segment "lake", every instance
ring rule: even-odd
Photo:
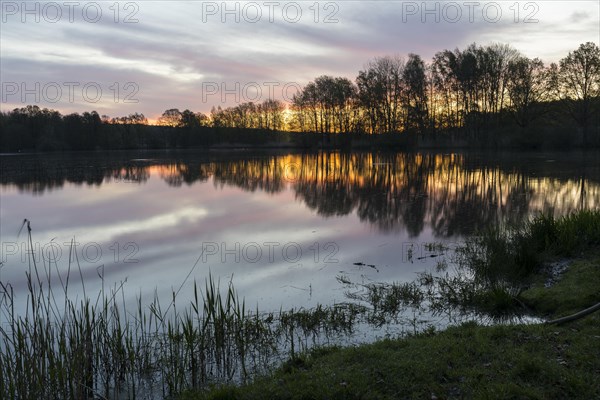
[[[316,152],[312,153],[239,151],[183,152],[170,151],[20,155],[1,155],[1,222],[2,260],[0,280],[13,286],[17,299],[27,300],[25,275],[30,261],[27,228],[22,226],[25,218],[30,222],[33,253],[38,263],[50,264],[50,284],[59,285],[69,267],[73,276],[70,290],[95,298],[99,290],[123,286],[126,297],[150,300],[155,296],[169,300],[175,291],[183,304],[193,297],[193,281],[203,284],[209,273],[220,280],[222,288],[232,281],[249,308],[265,311],[339,303],[349,300],[340,279],[357,283],[413,280],[418,272],[433,268],[444,255],[426,245],[432,243],[451,245],[483,229],[500,224],[518,224],[541,211],[559,215],[600,205],[600,154],[596,152],[540,153],[370,153]]]

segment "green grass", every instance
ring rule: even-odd
[[[441,260],[434,271],[423,271],[414,282],[356,284],[342,276],[337,279],[348,288],[348,297],[369,306],[371,310],[369,317],[371,322],[383,324],[398,316],[406,315],[406,311],[428,312],[436,316],[446,315],[452,321],[452,316],[473,315],[499,322],[507,322],[531,312],[532,300],[525,292],[541,280],[547,263],[557,259],[573,259],[600,247],[600,211],[589,211],[585,210],[559,218],[545,215],[539,215],[517,227],[492,228],[468,239],[447,259]],[[567,277],[566,282],[572,282],[571,275],[582,272],[586,276],[581,281],[591,291],[598,282],[594,268],[591,264],[586,267],[577,265]],[[545,311],[542,305],[537,305],[540,314],[548,314],[557,307],[555,297],[552,293],[542,300],[548,307]],[[574,284],[564,290],[576,291],[574,286],[580,282],[576,276]]]
[[[454,307],[462,311],[468,310],[500,320],[510,319],[511,316],[531,312],[527,305],[535,301],[530,296],[523,293],[532,286],[539,288],[545,266],[550,262],[557,259],[573,259],[587,254],[591,257],[591,253],[600,247],[600,210],[584,210],[558,218],[547,215],[539,215],[519,226],[493,228],[469,239],[457,249],[453,259],[454,274],[438,275],[427,272],[422,275],[425,292],[436,294],[427,298],[433,306],[441,309]],[[564,289],[576,293],[576,286],[581,284],[592,293],[594,283],[598,283],[596,268],[592,265],[576,265],[568,275],[565,281],[572,284]],[[536,304],[539,312],[546,314],[556,311],[557,306],[555,292]],[[584,275],[583,280],[574,275],[580,273]],[[594,259],[590,258],[588,263],[595,263]]]
[[[561,326],[543,324],[482,326],[472,322],[449,328],[441,333],[430,330],[409,337],[350,348],[322,348],[297,356],[269,375],[242,386],[218,386],[206,391],[188,391],[181,398],[187,400],[214,399],[475,399],[600,399],[600,312]],[[475,242],[468,243],[460,261],[474,274],[478,272],[485,274],[471,280],[471,285],[479,279],[476,291],[463,279],[453,280],[448,274],[445,279],[429,281],[434,275],[421,276],[425,287],[435,287],[446,302],[455,300],[458,308],[466,302],[492,312],[526,306],[530,312],[552,318],[568,315],[600,302],[600,213],[585,211],[559,219],[541,216],[518,229],[499,231],[477,238]],[[363,300],[375,299],[374,304],[389,304],[388,294],[397,304],[418,297],[414,292],[415,287],[404,284],[398,288],[411,289],[402,293],[391,285],[370,288]],[[543,287],[546,279],[541,265],[554,257],[577,256],[555,284],[549,288]],[[521,280],[515,279],[514,272]]]
[[[544,287],[545,279],[543,275],[538,276],[532,287],[522,293],[521,298],[525,303],[539,314],[557,317],[573,314],[595,304],[600,302],[600,252],[589,253],[585,258],[574,260],[562,275],[558,283],[548,288]]]
[[[439,268],[440,275],[424,274],[414,283],[363,285],[363,296],[355,296],[356,303],[264,314],[247,310],[231,284],[223,291],[210,275],[202,288],[194,284],[192,301],[182,306],[176,303],[177,292],[165,309],[157,299],[145,306],[140,298],[135,309],[127,309],[122,285],[93,297],[88,295],[76,259],[63,274],[56,265],[38,265],[32,257],[28,273],[27,314],[18,316],[13,309],[17,298],[9,284],[0,283],[0,399],[140,398],[141,388],[151,383],[156,394],[187,399],[327,399],[538,398],[543,399],[600,398],[600,312],[563,326],[534,325],[484,326],[469,322],[437,333],[431,328],[409,337],[350,348],[319,348],[319,339],[351,332],[357,321],[378,325],[399,317],[409,308],[421,310],[435,298],[441,314],[445,308],[478,309],[486,315],[510,316],[518,306],[552,318],[574,312],[600,302],[600,212],[584,212],[557,219],[541,216],[518,229],[495,231],[468,241],[458,254],[456,275]],[[544,289],[543,262],[564,256],[578,257],[556,285]],[[84,299],[70,296],[78,274]],[[277,359],[283,364],[276,371],[271,370]],[[232,383],[249,382],[238,387]]]
[[[382,341],[371,345],[342,349],[337,348],[315,351],[295,362],[293,367],[282,367],[272,375],[241,387],[222,387],[206,393],[187,393],[182,399],[432,399],[432,394],[439,398],[476,398],[591,399],[600,397],[600,384],[597,377],[600,372],[599,318],[593,318],[568,327],[534,326],[503,326],[485,327],[470,323],[435,334],[423,334],[407,339]]]
[[[482,399],[583,399],[600,398],[600,321],[599,315],[593,315],[565,326],[531,325],[478,326],[474,323],[468,323],[437,333],[425,333],[399,340],[388,340],[353,348],[336,348],[315,350],[284,366],[268,377],[261,378],[248,385],[219,387],[207,392],[188,392],[181,399],[432,399],[433,397],[451,399],[467,398]],[[560,282],[551,292],[557,295],[564,292],[565,298],[559,298],[574,307],[584,304],[579,300],[570,301],[573,297],[569,282]]]

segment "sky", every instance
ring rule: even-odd
[[[478,44],[508,43],[528,57],[538,57],[546,63],[557,62],[584,42],[600,43],[600,2],[596,1],[316,1],[111,1],[1,1],[0,50],[1,111],[32,104],[57,110],[64,114],[95,110],[101,115],[116,117],[140,112],[153,121],[169,108],[209,113],[212,106],[228,107],[247,101],[259,102],[272,97],[286,102],[305,84],[323,74],[348,77],[353,80],[369,60],[379,56],[418,54],[428,62],[438,51],[465,47],[474,42]]]

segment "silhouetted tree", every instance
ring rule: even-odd
[[[179,109],[169,109],[164,112],[158,120],[158,124],[163,126],[178,127],[182,126],[182,114]]]
[[[544,67],[543,62],[537,58],[532,60],[525,57],[518,57],[509,63],[508,73],[507,90],[511,104],[510,109],[513,116],[517,124],[521,127],[526,127],[533,121],[540,117],[546,110],[545,102],[550,99],[551,89],[549,81],[549,73]]]
[[[397,132],[401,124],[401,115],[402,79],[405,62],[401,57],[384,57],[377,58],[368,63],[364,71],[360,71],[356,80],[358,88],[358,97],[361,105],[365,110],[370,122],[370,132],[374,133]]]
[[[428,104],[427,89],[426,72],[425,64],[419,55],[410,54],[403,72],[403,78],[405,85],[405,92],[403,96],[404,107],[406,108],[406,120],[405,125],[407,129],[417,129],[420,133],[425,133],[428,116]]]
[[[463,97],[461,96],[457,73],[458,69],[458,58],[455,52],[445,50],[435,54],[431,65],[433,85],[436,93],[438,102],[435,104],[441,109],[438,113],[438,126],[444,129],[458,128],[463,124],[462,108],[462,101]]]
[[[323,134],[327,134],[351,131],[355,114],[355,101],[357,90],[353,83],[347,78],[323,75],[308,84],[298,93],[293,98],[292,109],[295,113],[296,123],[303,130],[309,130]]]
[[[600,96],[600,49],[594,42],[588,42],[580,45],[578,49],[569,53],[566,57],[560,60],[560,66],[559,75],[560,92],[567,105],[569,113],[583,131],[584,135],[584,142],[587,142],[587,133],[588,127],[591,117],[597,110],[594,109],[592,99]]]
[[[465,48],[438,52],[428,65],[416,54],[409,54],[407,61],[397,56],[375,58],[367,63],[353,82],[347,78],[322,75],[310,82],[294,96],[287,112],[285,104],[278,100],[268,99],[260,103],[248,102],[225,108],[213,107],[209,116],[186,109],[182,112],[175,108],[166,110],[157,121],[160,127],[151,127],[143,114],[136,113],[121,117],[100,116],[95,111],[62,115],[56,111],[30,105],[0,114],[0,151],[39,150],[186,147],[220,142],[258,144],[284,137],[296,144],[312,146],[333,138],[335,145],[342,146],[361,139],[360,132],[373,134],[411,132],[430,133],[445,144],[457,139],[471,139],[473,145],[496,145],[493,134],[503,134],[516,126],[523,128],[524,134],[518,139],[508,133],[506,144],[538,145],[575,142],[568,131],[573,120],[583,134],[583,144],[588,144],[589,128],[598,128],[600,100],[600,50],[597,44],[588,41],[557,63],[546,68],[540,59],[527,59],[509,45],[499,44],[480,46],[474,43]],[[373,143],[400,145],[411,144],[406,139],[389,136],[378,138],[372,134]],[[306,136],[299,140],[292,134],[281,135],[278,131],[287,130],[318,133],[322,136]],[[531,127],[534,123],[546,136],[540,140]],[[334,137],[335,133],[354,133],[350,135]],[[531,136],[530,142],[518,142]]]

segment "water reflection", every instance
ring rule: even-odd
[[[539,212],[567,213],[576,209],[598,207],[600,196],[600,177],[598,153],[516,155],[405,153],[352,153],[272,154],[240,153],[236,154],[147,153],[142,156],[123,153],[118,155],[77,154],[67,157],[5,156],[0,158],[2,173],[0,182],[4,191],[16,188],[22,193],[40,195],[63,188],[67,184],[99,186],[110,181],[144,185],[153,174],[172,187],[190,186],[211,180],[215,188],[234,187],[250,192],[259,191],[275,195],[291,188],[296,198],[323,218],[356,214],[360,220],[374,226],[382,232],[406,232],[409,237],[418,237],[428,225],[436,237],[447,238],[465,235],[501,222],[518,223],[529,215]]]
[[[247,307],[260,313],[316,308],[318,304],[331,305],[358,299],[359,290],[374,282],[412,282],[420,271],[432,270],[445,254],[444,245],[432,250],[426,245],[438,240],[451,249],[451,243],[473,232],[498,223],[519,223],[530,214],[545,211],[562,214],[582,208],[598,208],[600,173],[598,153],[556,154],[316,153],[307,154],[227,153],[84,154],[0,157],[1,233],[0,302],[14,308],[16,315],[27,315],[28,283],[24,273],[30,269],[30,245],[41,268],[40,277],[61,314],[63,282],[69,281],[69,297],[79,304],[81,298],[99,299],[98,295],[118,292],[125,310],[121,315],[134,317],[139,303],[146,313],[154,300],[163,304],[165,312],[186,309],[194,298],[194,281],[201,287],[209,275],[226,288],[230,277]],[[441,328],[459,317],[433,315],[420,307],[395,311],[391,319],[399,324],[379,328],[360,322],[355,336],[342,338],[338,343],[359,343],[432,325]],[[32,240],[27,243],[27,235],[16,236],[24,217],[32,221]],[[0,306],[0,325],[10,320]],[[6,287],[11,289],[11,303],[1,292]],[[305,344],[316,338],[305,333]]]

